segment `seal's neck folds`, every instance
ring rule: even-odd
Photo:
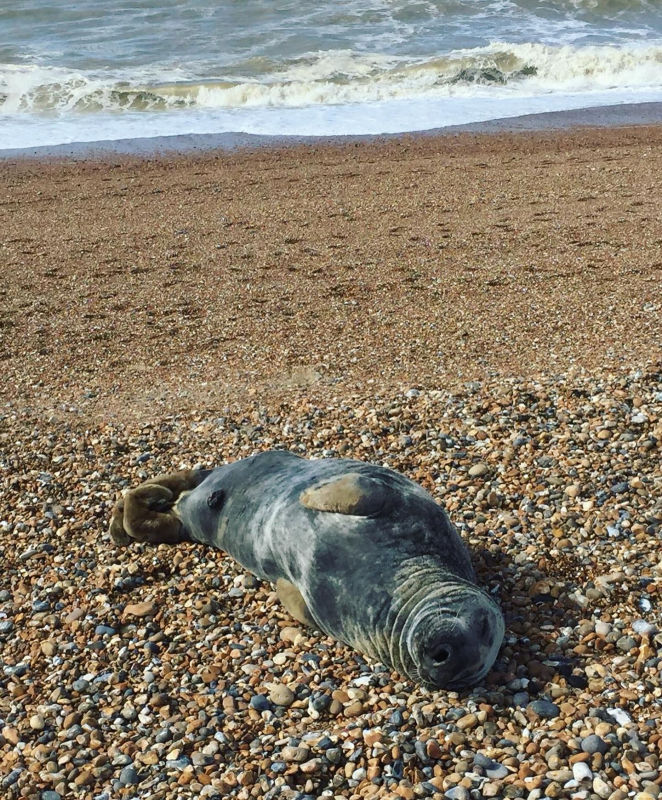
[[[399,579],[389,621],[391,660],[395,667],[413,679],[436,687],[449,688],[476,683],[486,675],[494,661],[503,638],[505,627],[501,611],[491,598],[473,583],[441,569],[437,565],[423,561],[406,565]]]

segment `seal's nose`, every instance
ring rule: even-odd
[[[421,655],[419,668],[422,677],[437,686],[448,688],[461,686],[474,680],[491,666],[486,661],[494,643],[494,635],[488,610],[483,608],[477,608],[464,617],[455,620],[431,636]]]

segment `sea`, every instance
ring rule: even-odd
[[[129,0],[0,0],[0,150],[181,135],[238,133],[274,136],[333,136],[411,132],[537,113],[599,106],[662,101],[662,0]]]

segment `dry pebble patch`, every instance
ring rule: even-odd
[[[2,798],[240,798],[488,798],[657,799],[662,786],[662,544],[662,373],[651,369],[628,373],[562,375],[468,383],[453,393],[415,388],[372,396],[337,397],[322,405],[302,399],[268,408],[252,401],[243,409],[171,415],[134,427],[38,417],[7,404],[0,425],[2,576],[0,582],[0,781]],[[277,602],[273,588],[244,573],[226,556],[194,545],[114,548],[106,533],[109,511],[120,492],[153,474],[185,466],[210,466],[278,446],[311,457],[355,457],[385,464],[419,481],[446,507],[472,549],[480,580],[500,601],[508,622],[505,642],[485,685],[459,693],[425,691],[332,640],[291,621]]]

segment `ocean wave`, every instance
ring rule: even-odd
[[[498,92],[530,94],[593,91],[616,88],[655,88],[661,86],[662,64],[662,44],[576,47],[495,42],[486,47],[453,51],[433,59],[414,61],[401,57],[376,54],[361,54],[346,50],[312,53],[281,65],[272,64],[259,78],[230,75],[213,80],[151,70],[149,74],[93,74],[34,65],[0,65],[0,113],[42,112],[161,111],[182,108],[298,107],[378,102],[411,98],[484,95],[493,95]]]

